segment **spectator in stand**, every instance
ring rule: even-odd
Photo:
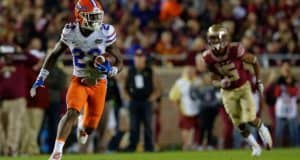
[[[183,9],[181,5],[178,1],[179,0],[166,0],[161,4],[161,8],[159,17],[161,21],[168,21],[173,19],[177,17],[182,13],[182,9]]]
[[[171,55],[178,54],[180,53],[180,49],[176,46],[175,47],[173,43],[174,39],[172,38],[174,38],[171,32],[167,31],[166,31],[161,34],[161,36],[160,40],[157,44],[156,47],[156,51],[158,54],[165,55]]]
[[[284,142],[282,142],[286,135],[285,132],[285,127],[289,128],[288,129],[289,136],[288,137],[290,146],[294,146],[297,144],[298,140],[298,118],[297,120],[298,113],[297,98],[298,100],[297,94],[298,96],[298,89],[296,86],[297,81],[292,73],[289,62],[284,62],[281,67],[281,75],[278,77],[276,86],[275,91],[275,96],[277,97],[275,106],[276,124],[276,145],[280,147],[282,147],[283,143]]]
[[[49,105],[49,98],[48,89],[44,88],[41,88],[41,92],[40,96],[32,99],[29,95],[29,89],[31,85],[35,80],[35,76],[37,75],[39,70],[41,66],[42,61],[46,54],[42,50],[42,41],[38,38],[33,38],[30,43],[28,47],[28,61],[32,61],[32,64],[26,66],[27,74],[27,101],[28,101],[25,118],[23,122],[24,122],[23,130],[24,132],[22,136],[21,151],[24,154],[28,154],[32,155],[39,154],[40,150],[38,144],[38,137],[40,129],[41,128],[44,116],[44,111]],[[29,59],[30,56],[33,59]]]
[[[146,3],[151,3],[146,1],[148,0],[139,0],[133,4],[133,8],[132,8],[131,12],[133,16],[139,19],[140,23],[140,28],[143,28],[147,26],[150,21],[154,20],[155,17],[157,17],[154,6],[148,4]]]
[[[0,143],[2,150],[0,153],[2,153],[6,156],[15,156],[20,153],[19,146],[21,139],[21,130],[23,123],[23,119],[26,113],[26,74],[24,66],[22,62],[16,62],[14,57],[17,53],[17,47],[13,45],[0,44],[0,55],[2,60],[2,64],[0,70],[0,105],[0,122],[3,127],[2,135],[4,139]]]
[[[298,15],[299,15],[299,1],[246,1],[237,0],[225,2],[217,0],[208,1],[204,0],[187,0],[183,1],[177,0],[151,0],[133,1],[133,3],[127,3],[124,1],[112,0],[114,1],[104,2],[102,7],[106,9],[105,21],[118,24],[116,28],[120,34],[120,42],[128,42],[133,39],[140,43],[142,48],[153,48],[160,43],[160,39],[153,35],[160,34],[164,32],[172,32],[175,41],[180,41],[174,45],[183,47],[183,51],[190,52],[190,40],[196,38],[188,32],[198,28],[194,26],[200,25],[204,29],[211,25],[212,23],[228,21],[239,27],[234,28],[233,40],[240,40],[243,36],[251,34],[254,40],[254,54],[273,52],[277,53],[282,52],[296,53],[300,52]],[[2,0],[0,3],[1,10],[0,31],[1,39],[13,39],[24,48],[33,36],[37,36],[43,40],[44,48],[49,38],[55,38],[63,24],[68,19],[67,14],[74,2],[65,0],[58,4],[56,0],[51,1],[45,0],[30,1],[8,0]],[[125,50],[133,46],[129,43],[125,43],[120,46]],[[139,37],[151,35],[149,42],[144,38]],[[180,46],[181,42],[185,43],[188,38],[188,45]],[[137,32],[142,28],[141,36],[136,36]],[[145,33],[149,30],[155,31],[148,34]],[[11,36],[11,32],[16,33],[17,36]],[[182,65],[185,63],[175,63],[175,65]],[[270,63],[274,66],[278,63]],[[276,37],[283,37],[280,40]],[[274,41],[278,41],[275,45]]]
[[[199,55],[204,51],[206,47],[206,43],[204,39],[200,37],[198,37],[194,39],[192,43],[190,51],[187,56],[186,63],[192,65],[196,64],[195,63],[195,58],[199,53]]]
[[[198,118],[200,109],[199,106],[199,97],[195,98],[192,97],[195,97],[192,93],[193,88],[197,88],[200,84],[200,81],[201,80],[197,79],[195,68],[191,66],[186,66],[183,71],[181,76],[175,83],[172,87],[169,93],[169,97],[172,102],[179,108],[180,112],[179,127],[181,130],[181,136],[183,144],[182,146],[182,150],[190,150],[195,149],[195,148],[198,144],[197,138],[199,134],[199,120]]]

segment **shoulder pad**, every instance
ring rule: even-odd
[[[64,27],[61,35],[61,40],[65,43],[69,43],[67,42],[73,39],[73,34],[72,34],[74,31],[76,27],[76,23],[67,23]]]
[[[64,28],[72,30],[76,28],[76,23],[67,23]]]
[[[230,53],[234,55],[236,57],[240,57],[244,55],[245,51],[245,49],[242,44],[237,42],[234,42],[230,44]]]
[[[107,46],[112,44],[116,41],[117,37],[115,29],[112,25],[108,24],[102,24],[101,29],[102,32],[105,37],[106,41],[106,44]]]
[[[209,66],[214,63],[218,61],[216,60],[215,59],[211,50],[209,49],[205,50],[203,53],[203,57],[202,55],[203,63],[204,61],[206,65]]]

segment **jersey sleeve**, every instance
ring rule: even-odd
[[[76,26],[76,25],[72,23],[69,23],[65,25],[62,31],[61,35],[60,40],[67,45],[70,45],[68,44],[72,43],[73,38],[74,40],[74,35],[73,33]]]
[[[115,42],[117,38],[117,35],[115,29],[112,25],[108,24],[102,24],[102,25],[101,29],[105,37],[105,42],[106,46],[109,46]]]

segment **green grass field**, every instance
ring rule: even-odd
[[[127,153],[105,154],[98,154],[76,155],[64,155],[63,160],[300,160],[300,148],[294,148],[292,149],[274,149],[271,151],[264,151],[260,157],[254,158],[250,156],[250,150],[236,150],[214,151],[209,151],[187,152],[179,152],[181,151],[173,152],[169,152],[147,153]],[[14,159],[19,160],[47,160],[48,156],[45,155],[43,156],[22,157],[16,158],[12,158],[0,157],[0,160],[10,160]]]

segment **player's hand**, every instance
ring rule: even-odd
[[[39,87],[44,87],[44,82],[48,75],[49,75],[49,71],[45,69],[41,69],[41,70],[36,80],[32,86],[30,90],[30,96],[33,97],[36,95],[36,89]]]
[[[112,66],[111,69],[108,74],[109,77],[113,77],[117,75],[118,73],[118,68],[114,66]]]
[[[222,79],[221,82],[221,86],[222,88],[226,88],[229,87],[230,83],[231,83],[229,78],[226,77]]]
[[[111,73],[112,68],[111,63],[110,65],[109,61],[105,61],[104,63],[95,63],[94,66],[97,71],[101,73],[108,74],[109,74],[110,71]]]
[[[101,63],[96,63],[95,66],[96,70],[100,72],[101,73],[107,74],[110,77],[112,77],[118,74],[118,68],[114,66],[111,66],[110,62],[108,61],[104,61],[106,62],[99,64]]]
[[[262,94],[263,94],[264,90],[264,86],[261,80],[257,80],[256,84],[259,92]]]
[[[44,85],[44,81],[40,78],[41,79],[37,79],[32,86],[30,90],[30,96],[33,97],[36,95],[36,89],[39,87],[46,87]]]

